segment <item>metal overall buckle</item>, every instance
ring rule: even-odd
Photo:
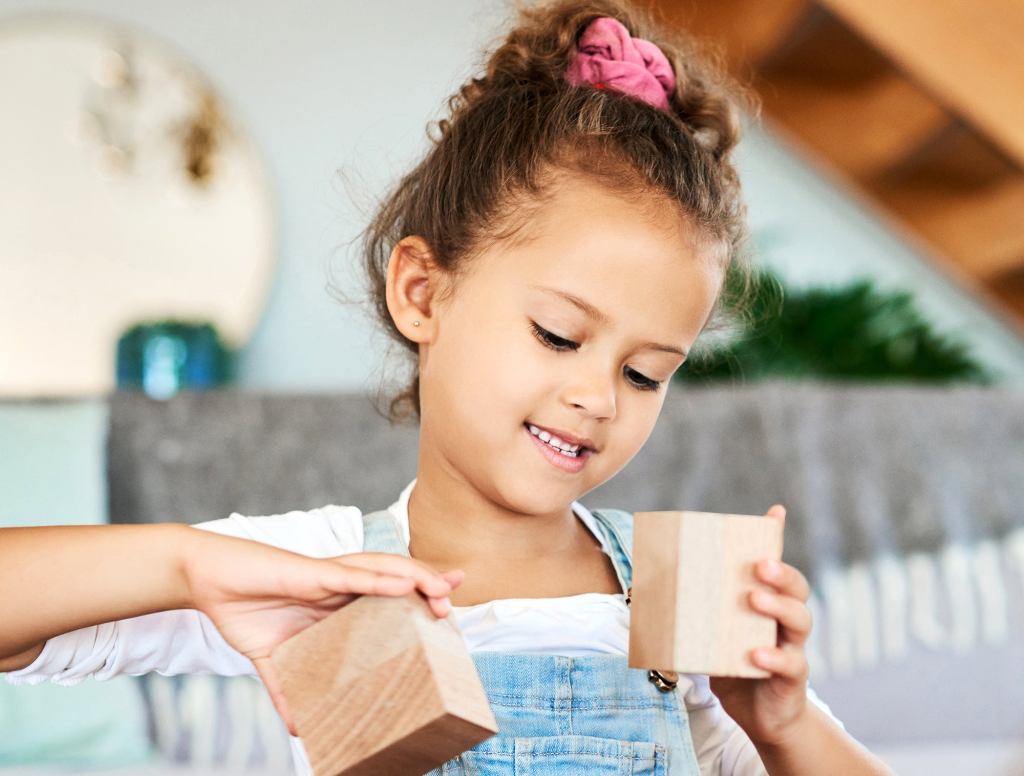
[[[653,669],[649,669],[648,674],[648,680],[655,685],[658,690],[664,693],[670,692],[674,690],[678,683],[678,673],[669,671],[660,671]],[[631,602],[631,586],[626,591],[625,603],[628,607]]]

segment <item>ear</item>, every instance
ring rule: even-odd
[[[386,299],[389,311],[399,330],[409,339],[415,342],[426,342],[432,339],[436,322],[437,305],[436,297],[442,275],[430,246],[422,237],[413,235],[403,238],[395,246],[389,259],[387,274]],[[413,326],[413,321],[420,321],[418,326]]]

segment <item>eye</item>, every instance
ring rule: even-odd
[[[641,390],[657,391],[662,382],[650,379],[632,369],[627,369],[627,371],[636,375],[636,379],[637,387]]]
[[[552,349],[559,351],[574,350],[579,349],[579,344],[556,336],[544,329],[534,322],[531,321],[531,327],[536,337],[544,344]]]
[[[544,329],[531,320],[531,328],[535,337],[550,349],[563,352],[576,350],[580,347],[578,343],[559,337]],[[638,390],[655,391],[659,389],[661,382],[653,380],[632,369],[627,368],[626,372],[636,376],[630,379],[632,383]]]

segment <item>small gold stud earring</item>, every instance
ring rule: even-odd
[[[418,320],[413,322],[413,326],[417,326],[417,328],[420,324],[420,322]]]

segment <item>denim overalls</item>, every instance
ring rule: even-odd
[[[685,705],[678,690],[662,691],[649,681],[647,670],[627,667],[627,657],[614,654],[574,657],[545,654],[477,651],[471,654],[499,727],[498,733],[430,772],[429,776],[557,776],[581,774],[588,776],[650,775],[655,776],[699,776],[700,772],[694,752]],[[631,585],[632,513],[619,510],[591,510],[606,539],[623,592]],[[410,555],[394,516],[384,510],[364,515],[365,551]]]

